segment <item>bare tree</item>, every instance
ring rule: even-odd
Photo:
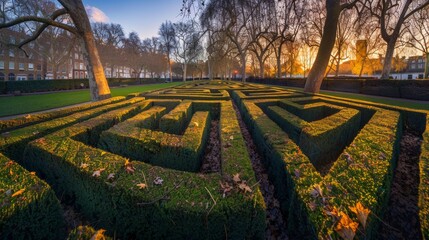
[[[123,49],[125,57],[124,63],[131,69],[133,70],[132,77],[139,78],[144,69],[146,69],[146,58],[143,57],[143,51],[142,42],[140,38],[136,32],[131,32],[128,38],[124,39]]]
[[[274,23],[273,25],[274,29],[271,36],[273,37],[272,45],[276,59],[277,69],[276,77],[279,78],[281,77],[281,72],[282,66],[281,60],[283,48],[284,44],[291,42],[295,42],[303,25],[305,17],[304,16],[307,4],[307,1],[282,0],[284,1],[277,1],[276,3]]]
[[[159,38],[162,50],[166,54],[168,66],[170,81],[172,81],[173,76],[172,71],[171,56],[175,48],[176,44],[175,31],[174,27],[172,23],[168,21],[165,21],[167,22],[161,24],[159,31]]]
[[[110,67],[110,76],[115,78],[115,67],[119,66],[126,58],[122,56],[121,47],[123,47],[123,43],[125,36],[122,26],[119,24],[109,23],[111,24],[98,22],[92,25],[93,30],[96,43],[98,49],[100,54],[100,58],[105,68]]]
[[[91,28],[91,26],[84,6],[81,0],[57,0],[64,7],[54,11],[48,16],[43,16],[39,14],[27,15],[21,14],[11,20],[4,17],[2,18],[7,20],[1,23],[0,24],[0,29],[6,28],[10,28],[31,22],[32,23],[39,23],[36,29],[31,36],[16,45],[20,50],[27,44],[37,39],[48,26],[52,26],[61,28],[74,34],[80,39],[87,64],[87,68],[89,80],[91,99],[95,101],[111,97],[110,91],[98,53]],[[68,14],[74,23],[73,25],[59,21],[60,17]]]
[[[404,24],[416,13],[420,11],[429,5],[429,0],[421,0],[417,1],[411,0],[380,0],[374,1],[366,0],[365,6],[380,23],[380,29],[383,40],[387,43],[387,47],[384,62],[381,78],[384,79],[388,79],[392,68],[392,62],[397,42],[404,32]]]
[[[174,24],[176,43],[174,54],[176,61],[182,63],[183,77],[183,81],[186,81],[188,64],[195,60],[201,53],[203,49],[200,42],[203,35],[197,26],[197,22],[191,20],[187,22],[179,22]]]
[[[254,15],[262,1],[254,0],[249,1],[233,0],[232,1],[226,0],[215,0],[209,2],[203,12],[203,17],[212,20],[210,22],[215,30],[216,31],[222,31],[234,46],[234,50],[239,58],[241,63],[241,69],[242,81],[244,82],[246,78],[246,73],[247,55],[250,47],[263,32],[251,32],[251,23],[255,14]]]
[[[334,47],[337,34],[337,28],[339,21],[340,15],[342,12],[355,7],[359,0],[346,1],[338,0],[326,0],[325,8],[326,10],[326,18],[324,22],[323,31],[317,55],[307,79],[304,89],[306,92],[310,92],[315,93],[319,92],[331,55],[332,51]]]
[[[355,55],[355,60],[354,64],[352,68],[352,73],[357,74],[360,78],[364,73],[370,75],[374,72],[382,69],[381,62],[381,58],[375,59],[371,59],[370,57],[380,53],[384,47],[383,41],[380,34],[379,29],[379,24],[377,20],[368,16],[362,16],[358,19],[358,23],[354,29],[354,40],[356,40],[355,44],[351,48]]]
[[[422,52],[425,58],[425,67],[424,78],[429,78],[429,8],[425,8],[420,11],[415,13],[410,20],[409,24],[406,25],[406,38],[405,38],[407,45]]]

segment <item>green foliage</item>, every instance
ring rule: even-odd
[[[34,173],[30,173],[19,165],[0,154],[0,239],[60,239],[64,237],[65,233],[65,229],[61,207],[54,193],[48,185],[37,177]]]
[[[81,132],[90,132],[109,122],[120,114],[111,112],[99,116],[44,137],[42,141],[34,141],[29,144],[25,152],[27,165],[44,174],[57,193],[76,197],[76,204],[89,219],[97,220],[97,227],[105,228],[111,233],[116,232],[118,237],[125,238],[169,239],[176,238],[199,239],[218,239],[226,237],[236,239],[250,238],[255,239],[264,239],[265,223],[264,203],[252,170],[249,159],[231,103],[224,102],[220,106],[221,132],[222,143],[228,141],[234,148],[223,149],[222,173],[198,174],[163,168],[136,161],[130,161],[120,156],[91,147],[82,142],[73,140],[81,135],[77,130],[82,128]],[[219,182],[238,172],[253,189],[252,193],[245,193],[239,190],[234,190],[224,197],[219,193],[220,187]],[[196,112],[191,121],[203,127],[199,130],[192,126],[191,132],[200,135],[202,130],[208,129],[208,113]],[[191,147],[196,147],[202,144],[189,139],[186,143]],[[163,108],[156,103],[155,110]],[[126,120],[112,128],[116,128]],[[150,114],[146,119],[151,119]],[[145,187],[141,187],[143,182]]]
[[[0,133],[18,128],[20,128],[36,123],[52,119],[69,115],[78,112],[91,109],[109,104],[118,102],[124,100],[124,97],[116,97],[108,99],[92,103],[85,104],[80,106],[68,108],[52,112],[36,114],[29,114],[25,116],[9,120],[0,120]]]
[[[423,135],[422,152],[420,158],[419,165],[420,173],[419,196],[419,212],[420,222],[424,239],[429,239],[429,126],[429,118],[427,118],[426,130]]]
[[[385,206],[389,191],[393,168],[395,165],[402,125],[398,112],[377,109],[369,107],[375,114],[367,124],[360,130],[361,122],[360,113],[355,108],[362,108],[358,105],[346,104],[351,108],[344,108],[340,107],[340,111],[323,119],[308,123],[283,109],[266,101],[262,100],[261,105],[267,109],[267,116],[255,102],[242,102],[241,111],[253,132],[252,134],[266,159],[266,164],[273,181],[282,206],[283,212],[288,216],[289,230],[292,236],[304,238],[313,238],[322,237],[332,234],[334,225],[330,217],[326,215],[326,209],[335,207],[349,213],[349,207],[360,201],[374,213],[382,215],[382,210]],[[311,156],[306,149],[306,144],[311,140],[313,145],[307,149],[317,149],[323,152],[333,145],[338,148],[342,142],[347,142],[350,138],[355,140],[344,151],[324,178],[307,156]],[[369,219],[369,225],[366,229],[366,236],[373,236],[379,222]],[[318,196],[314,196],[315,185],[324,195],[323,200]],[[291,132],[292,140],[279,126],[287,132]],[[322,165],[327,163],[318,162]],[[359,130],[359,134],[354,138]]]
[[[101,229],[100,230],[96,230],[93,228],[89,226],[80,226],[72,230],[67,238],[67,240],[111,240],[112,238],[105,235],[104,234],[105,230]]]
[[[49,120],[25,127],[14,130],[0,136],[0,150],[7,155],[13,157],[13,159],[19,162],[22,158],[22,154],[25,148],[26,144],[30,141],[41,137],[56,130],[66,127],[78,122],[89,119],[93,117],[109,111],[130,105],[142,101],[142,98],[135,98],[110,104],[79,112],[63,117],[57,118],[49,121]]]

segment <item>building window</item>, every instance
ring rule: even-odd
[[[408,80],[412,80],[413,79],[413,75],[408,75]]]
[[[15,69],[15,65],[13,61],[11,62],[9,62],[9,69],[11,70]]]
[[[9,81],[14,81],[15,79],[15,74],[13,73],[9,73],[8,78]]]
[[[14,57],[15,55],[13,50],[11,48],[9,51],[9,57]]]
[[[36,68],[39,72],[40,70],[41,72],[42,68],[41,64],[37,64],[37,68]]]
[[[24,63],[19,63],[19,70],[25,70]]]
[[[28,70],[34,70],[34,64],[32,63],[28,63]]]
[[[84,70],[84,64],[82,63],[79,64],[79,69],[82,70]]]
[[[416,67],[416,65],[415,64],[411,64],[411,69],[415,69]]]
[[[0,69],[4,69],[4,61],[0,61]]]
[[[79,59],[79,54],[77,53],[75,53],[75,59]]]
[[[4,81],[5,80],[5,76],[4,73],[0,72],[0,81]]]
[[[418,79],[423,79],[424,78],[424,74],[419,74],[418,77]]]
[[[16,78],[16,80],[21,81],[23,80],[27,80],[27,76],[23,75],[18,75]]]
[[[28,74],[28,80],[34,80],[34,75],[32,74]]]
[[[423,64],[419,64],[418,67],[419,69],[423,69],[424,68]]]
[[[3,56],[4,54],[4,49],[0,49],[0,56]]]
[[[419,59],[418,60],[419,63],[423,62],[423,59],[421,58]]]
[[[42,80],[41,74],[37,74],[37,80]]]

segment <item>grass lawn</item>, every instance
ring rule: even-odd
[[[325,91],[321,90],[320,94],[324,95],[351,99],[364,101],[389,105],[420,110],[429,110],[429,103],[427,102],[421,101],[396,98],[391,98],[376,96],[365,95],[352,93],[340,92]],[[270,85],[266,86],[273,86],[292,89],[303,90],[302,88],[295,88],[282,86]]]
[[[34,112],[76,104],[90,101],[89,89],[83,90],[52,93],[21,96],[12,96],[0,97],[0,117]],[[132,86],[120,88],[112,88],[111,90],[112,96],[125,96],[131,93],[148,91],[180,85],[181,81],[176,83],[167,83],[138,86]]]
[[[369,102],[378,103],[395,106],[415,109],[422,110],[429,110],[429,103],[425,103],[422,101],[417,101],[402,99],[387,98],[374,96],[364,95],[351,93],[337,92],[331,92],[323,91],[323,89],[320,93],[324,95],[339,97],[365,101]]]

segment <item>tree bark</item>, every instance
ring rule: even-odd
[[[385,57],[383,65],[383,71],[382,69],[381,79],[389,79],[390,74],[392,66],[392,62],[394,54],[396,42],[398,37],[397,35],[392,35],[387,45]]]
[[[240,59],[242,63],[242,82],[246,82],[246,53],[244,50],[240,56]]]
[[[89,81],[91,100],[96,101],[112,97],[111,96],[110,91],[107,80],[105,76],[103,67],[101,63],[100,58],[96,46],[95,41],[89,20],[85,9],[82,1],[70,0],[60,0],[60,3],[68,10],[69,14],[75,25],[78,31],[78,34],[82,41],[81,42],[84,56],[85,56]]]
[[[424,75],[425,73],[424,77],[425,79],[429,78],[429,53],[428,51],[425,55],[426,59],[425,64],[425,71]]]
[[[318,93],[320,89],[330,58],[335,42],[338,22],[341,11],[341,6],[339,0],[326,0],[326,4],[327,16],[325,20],[323,34],[316,58],[314,63],[307,78],[304,90],[306,92]]]
[[[183,82],[186,82],[187,70],[187,65],[185,62],[183,65]]]

